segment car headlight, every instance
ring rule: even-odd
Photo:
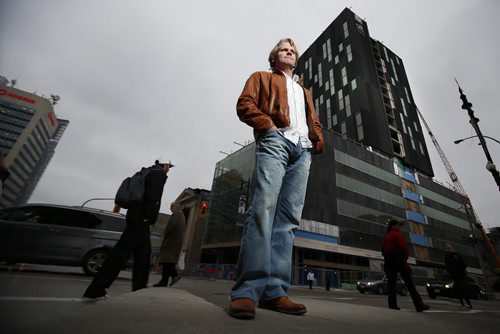
[[[369,286],[373,284],[372,282],[368,282],[367,285]]]
[[[426,286],[429,287],[431,286],[430,283],[426,283]]]
[[[453,288],[454,284],[455,283],[448,283],[450,284],[445,284],[445,288],[449,289]]]

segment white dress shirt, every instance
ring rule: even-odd
[[[290,123],[290,127],[280,128],[279,130],[285,137],[296,145],[300,142],[303,148],[312,148],[312,144],[308,137],[309,130],[307,124],[305,109],[305,101],[303,88],[295,82],[293,78],[284,73],[286,78],[288,103],[289,109]]]

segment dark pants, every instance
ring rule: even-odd
[[[314,280],[308,280],[309,285],[309,289],[312,289],[313,281]]]
[[[160,283],[167,284],[168,282],[170,277],[173,278],[179,275],[175,267],[176,264],[174,263],[162,263],[162,277],[160,281]]]
[[[464,306],[464,298],[465,300],[470,307],[471,303],[468,297],[467,285],[464,279],[464,277],[452,277],[453,281],[454,281],[454,285],[453,289],[454,297],[459,299],[462,306],[463,304]]]
[[[410,269],[406,263],[402,264],[391,265],[385,264],[384,269],[387,276],[388,282],[388,304],[390,308],[397,308],[397,276],[398,272],[405,283],[408,290],[412,298],[415,308],[418,310],[423,308],[424,304],[421,297],[417,291],[413,282]]]
[[[142,217],[142,209],[140,215],[133,213],[129,214],[132,209],[127,213],[127,225],[119,240],[110,252],[102,267],[91,283],[91,286],[96,289],[108,289],[117,277],[119,273],[130,257],[133,253],[133,266],[132,289],[134,291],[147,287],[150,268],[151,247],[149,225],[143,222],[142,218],[137,219],[137,217]]]

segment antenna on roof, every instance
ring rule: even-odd
[[[60,96],[51,94],[50,96],[51,98],[51,103],[53,106],[57,104],[57,102],[61,99]]]

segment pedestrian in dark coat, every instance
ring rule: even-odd
[[[389,308],[399,310],[397,303],[396,291],[397,275],[399,273],[409,291],[416,309],[419,312],[429,309],[429,305],[424,304],[414,285],[411,274],[411,269],[407,262],[409,251],[406,240],[400,231],[404,225],[404,221],[391,220],[388,221],[387,233],[383,241],[382,249],[382,253],[384,257],[384,268],[388,281],[388,302]]]
[[[156,160],[154,165],[148,168],[149,171],[145,178],[145,186],[143,199],[142,203],[128,209],[126,215],[126,226],[120,238],[116,244],[111,250],[107,258],[87,289],[86,290],[83,297],[92,300],[102,299],[106,297],[106,289],[110,287],[132,254],[133,256],[132,290],[135,291],[147,287],[150,268],[151,247],[150,234],[150,226],[156,222],[160,207],[163,190],[167,179],[167,174],[174,165],[167,159],[161,157]],[[120,208],[115,206],[114,210],[119,211]]]
[[[172,278],[170,286],[174,285],[181,277],[175,267],[180,255],[185,231],[185,218],[183,213],[180,209],[179,204],[174,202],[171,205],[172,214],[164,232],[162,243],[160,249],[159,263],[162,263],[162,278],[158,283],[153,286],[158,287],[167,287],[170,276]]]
[[[466,268],[467,266],[461,255],[455,252],[454,248],[451,244],[447,243],[445,245],[446,256],[445,254],[445,267],[454,283],[453,289],[455,297],[459,299],[462,306],[464,306],[464,298],[467,303],[469,308],[473,308],[467,295],[465,278],[466,276]]]

